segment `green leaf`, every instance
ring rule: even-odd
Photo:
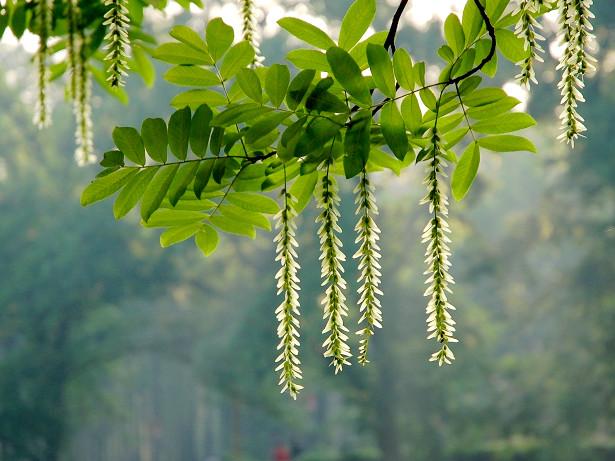
[[[156,162],[165,163],[167,160],[167,148],[168,140],[166,123],[160,118],[148,118],[143,121],[141,129],[141,135],[145,147],[150,157]]]
[[[197,198],[200,199],[203,191],[207,185],[210,179],[215,161],[208,159],[200,164],[195,176],[194,187],[194,193]]]
[[[220,83],[218,76],[211,71],[197,66],[185,66],[183,65],[170,68],[164,75],[164,79],[170,83],[182,86],[200,86],[207,87],[217,85]]]
[[[394,77],[393,66],[387,52],[382,45],[368,44],[366,50],[368,61],[376,87],[386,96],[390,98],[394,98],[396,94],[395,75]]]
[[[248,129],[245,135],[245,139],[248,144],[254,144],[259,139],[275,130],[283,121],[292,114],[289,112],[275,112],[273,113],[267,114],[262,117]]]
[[[295,148],[295,156],[306,156],[316,151],[324,146],[328,142],[334,138],[338,133],[340,129],[340,125],[326,118],[314,118],[308,125],[305,131],[298,141]]]
[[[389,32],[385,31],[381,31],[373,34],[353,47],[349,52],[351,56],[359,66],[361,70],[365,70],[369,67],[367,59],[366,50],[368,44],[383,45]]]
[[[207,46],[199,34],[189,27],[184,25],[177,25],[172,28],[169,33],[172,37],[181,42],[197,50],[206,54],[210,54],[209,53]],[[214,64],[213,60],[211,60],[210,65]]]
[[[124,166],[124,157],[123,153],[117,150],[111,150],[113,151],[108,151],[103,154],[103,158],[99,164],[104,167],[108,168]]]
[[[374,19],[376,12],[376,0],[356,0],[348,9],[342,21],[339,38],[339,46],[346,50],[350,50],[360,40],[371,24]]]
[[[451,71],[451,77],[458,77],[463,75],[474,67],[475,57],[476,53],[474,49],[469,49],[464,51],[458,61],[452,66]]]
[[[482,81],[482,77],[474,75],[463,80],[459,85],[459,93],[463,96],[467,95],[471,93],[479,87]]]
[[[225,81],[234,76],[238,73],[240,69],[244,68],[251,64],[254,60],[255,55],[254,50],[250,43],[246,41],[242,41],[233,46],[228,52],[225,57],[220,68],[220,73],[223,80]]]
[[[211,58],[205,53],[197,50],[190,46],[180,43],[163,43],[154,51],[153,58],[172,64],[193,65],[209,65],[211,62]]]
[[[235,220],[226,216],[219,215],[215,215],[210,218],[211,224],[217,227],[221,230],[225,232],[237,235],[243,236],[247,236],[253,239],[256,237],[256,232],[253,225],[243,222]]]
[[[132,177],[137,174],[139,168],[131,167],[124,168],[121,168],[106,175],[98,177],[91,182],[83,191],[81,197],[80,202],[82,206],[87,206],[91,204],[104,199],[116,192],[131,180]]]
[[[201,158],[205,155],[207,148],[211,131],[211,121],[213,117],[213,111],[206,105],[202,105],[198,107],[193,116],[190,128],[190,146],[193,153]]]
[[[227,126],[247,121],[271,111],[272,109],[252,103],[245,104],[230,106],[225,110],[214,117],[212,124],[214,126]]]
[[[412,69],[413,77],[413,81],[420,86],[425,86],[425,71],[426,73],[425,63],[421,61],[414,64]]]
[[[498,29],[496,32],[496,43],[499,50],[505,58],[515,64],[523,60],[529,56],[529,50],[526,50],[524,46],[524,40],[521,38],[516,36],[514,32],[506,29]]]
[[[420,106],[417,98],[415,94],[411,94],[405,98],[402,102],[401,107],[401,112],[404,120],[407,127],[411,132],[416,134],[420,128],[422,124],[422,114]]]
[[[469,190],[476,176],[480,162],[480,150],[478,142],[473,142],[468,145],[458,162],[453,173],[451,186],[453,195],[457,201],[461,201],[465,196]]]
[[[146,188],[141,204],[141,216],[144,221],[147,222],[154,211],[158,209],[162,201],[166,195],[169,188],[178,169],[179,165],[177,164],[161,167],[157,167],[157,172]]]
[[[476,122],[472,125],[472,129],[477,132],[487,134],[497,134],[508,133],[530,127],[535,125],[536,121],[528,114],[520,112],[508,113]]]
[[[137,130],[132,127],[116,127],[113,131],[112,137],[117,147],[126,157],[136,164],[143,166],[145,163],[145,150],[142,138]]]
[[[278,212],[279,208],[277,202],[271,198],[262,194],[246,192],[232,192],[227,195],[227,201],[232,204],[238,207],[249,211],[268,214],[274,214]]]
[[[216,183],[221,184],[223,178],[226,171],[227,163],[227,159],[223,157],[219,157],[221,158],[216,159],[212,171],[212,177]]]
[[[393,60],[393,64],[395,76],[401,88],[408,90],[413,90],[415,85],[412,69],[413,67],[412,60],[408,52],[403,48],[397,48],[394,54]]]
[[[327,59],[331,67],[333,73],[336,79],[342,86],[346,90],[360,102],[368,106],[371,105],[371,95],[367,84],[361,73],[360,69],[357,64],[348,53],[341,48],[337,47],[332,47],[326,52]]]
[[[278,108],[286,96],[290,80],[290,73],[287,66],[277,64],[273,64],[267,72],[265,83],[265,89],[270,98],[272,105]]]
[[[181,165],[177,172],[169,189],[169,200],[172,206],[175,206],[179,200],[184,194],[189,184],[194,180],[199,164],[198,162],[190,162]]]
[[[432,91],[428,88],[423,88],[419,93],[421,100],[425,105],[428,109],[434,112],[436,111],[437,101],[436,97]]]
[[[191,119],[191,112],[189,106],[173,113],[170,118],[168,128],[168,139],[171,152],[180,160],[185,160],[187,156],[188,145],[189,143]]]
[[[468,116],[475,119],[485,119],[494,117],[506,112],[507,112],[517,106],[520,102],[519,100],[513,97],[508,96],[504,98],[489,104],[476,107],[472,107],[467,110]]]
[[[258,103],[262,103],[262,88],[260,80],[258,76],[254,70],[249,68],[241,69],[237,75],[237,81],[242,91],[251,99]]]
[[[382,133],[388,146],[398,159],[403,160],[409,149],[408,137],[407,136],[404,121],[395,102],[394,101],[390,101],[383,107],[380,119]]]
[[[293,206],[294,210],[298,214],[303,211],[310,201],[318,179],[318,174],[315,170],[314,172],[298,177],[289,189],[290,194],[296,199],[296,201]]]
[[[148,54],[144,51],[142,47],[132,44],[132,52],[134,60],[134,68],[137,73],[141,76],[147,87],[152,87],[155,81],[156,75],[156,71],[154,66],[150,59],[148,58]]]
[[[142,197],[146,188],[156,173],[157,169],[155,168],[149,168],[139,171],[138,173],[120,192],[114,203],[113,208],[114,217],[118,220],[120,219],[133,209]]]
[[[483,59],[487,57],[490,51],[492,45],[490,39],[481,39],[476,46],[476,63],[482,62]],[[490,61],[485,65],[483,67],[481,71],[486,75],[492,78],[496,76],[498,65],[498,58],[497,53],[492,56]]]
[[[303,99],[316,73],[313,69],[306,69],[299,72],[290,83],[286,97],[286,102],[289,109],[294,110],[296,109]]]
[[[219,236],[216,230],[210,226],[206,225],[202,225],[201,231],[196,234],[195,238],[195,242],[197,246],[202,252],[205,256],[209,256],[214,252],[218,245],[219,241]]]
[[[462,25],[466,40],[467,43],[473,43],[474,41],[479,35],[483,27],[483,20],[474,1],[467,1],[462,14]]]
[[[344,149],[345,155],[344,162],[346,177],[351,178],[360,172],[365,166],[368,160],[370,148],[370,136],[372,117],[370,111],[358,113],[352,120],[350,127],[346,131],[344,142]]]
[[[196,107],[203,104],[207,104],[213,107],[221,106],[227,104],[227,100],[225,96],[213,90],[190,90],[179,94],[172,98],[171,103],[172,106],[178,108],[182,108],[187,106]]]
[[[233,28],[224,23],[224,21],[220,18],[215,18],[210,20],[206,29],[206,37],[209,53],[214,60],[214,61],[218,61],[230,47],[234,39],[234,33]]]
[[[463,101],[466,106],[473,107],[478,107],[493,103],[507,97],[508,96],[505,91],[499,88],[482,88],[475,91],[471,94],[465,97]]]
[[[455,53],[451,47],[447,45],[443,45],[437,50],[438,54],[445,62],[449,63],[453,63],[455,60]]]
[[[218,156],[222,145],[225,131],[224,127],[214,126],[212,130],[210,141],[210,151],[213,155]],[[211,124],[213,125],[213,120]]]
[[[510,2],[510,0],[491,0],[486,2],[485,1],[486,12],[492,23],[495,23],[499,19],[506,8]]]
[[[198,223],[177,227],[173,227],[166,230],[160,235],[160,244],[162,248],[165,248],[184,241],[190,238],[198,232],[200,231],[202,225]]]
[[[290,51],[287,55],[287,59],[297,67],[301,69],[311,69],[324,72],[330,72],[331,70],[325,54],[321,51],[304,49]]]
[[[462,26],[457,15],[452,12],[445,21],[444,26],[444,31],[446,40],[451,47],[454,52],[456,56],[459,56],[464,49],[466,41],[464,31]]]
[[[305,103],[306,109],[310,110],[338,113],[348,112],[348,106],[336,96],[326,90],[333,84],[333,79],[327,76],[327,78],[320,80],[307,99]]]
[[[496,135],[494,136],[489,136],[477,139],[479,144],[483,148],[496,152],[504,152],[527,151],[534,153],[538,152],[535,146],[530,140],[520,136],[510,135]]]
[[[207,215],[197,211],[181,210],[164,208],[160,208],[153,213],[148,221],[143,223],[144,227],[150,228],[157,227],[176,227],[200,222],[207,217]]]
[[[317,48],[325,50],[336,45],[326,32],[307,22],[297,18],[288,17],[279,20],[278,23],[282,28],[301,40]]]

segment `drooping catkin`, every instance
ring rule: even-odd
[[[530,82],[538,83],[536,79],[534,65],[536,61],[540,62],[544,61],[541,55],[544,51],[539,41],[544,40],[544,37],[535,31],[543,28],[534,16],[541,6],[536,3],[535,0],[519,0],[517,8],[513,14],[518,14],[519,18],[515,28],[515,34],[524,41],[524,48],[527,53],[527,57],[518,63],[521,71],[516,77],[523,86],[529,86]]]
[[[242,17],[242,30],[243,40],[244,40],[251,44],[255,52],[255,57],[252,65],[257,65],[263,61],[260,49],[258,29],[256,28],[255,9],[255,0],[240,0],[241,13]]]
[[[584,87],[584,77],[587,71],[594,69],[595,59],[588,52],[589,44],[593,38],[591,20],[593,16],[590,10],[593,0],[558,0],[560,35],[560,43],[564,49],[557,69],[563,71],[558,87],[561,92],[561,102],[563,109],[560,115],[562,126],[562,132],[557,138],[564,141],[574,146],[575,140],[587,130],[583,118],[578,111],[578,104],[585,101],[582,91]]]
[[[346,283],[343,277],[343,263],[346,259],[342,249],[342,243],[337,234],[342,233],[338,223],[340,215],[338,209],[340,199],[335,178],[329,174],[329,166],[323,175],[318,196],[318,208],[322,210],[316,221],[320,224],[318,232],[321,248],[321,270],[322,286],[326,286],[325,295],[322,302],[324,313],[325,326],[322,333],[328,335],[323,344],[325,357],[331,357],[331,364],[334,368],[336,374],[342,370],[344,365],[351,365],[348,359],[352,356],[348,342],[348,329],[344,324],[344,319],[348,314],[345,295]]]
[[[287,391],[294,400],[303,386],[297,383],[302,377],[299,355],[299,314],[299,280],[297,272],[300,267],[297,261],[296,249],[298,245],[295,237],[296,229],[294,204],[296,199],[284,188],[282,192],[284,201],[283,207],[275,217],[276,227],[280,231],[274,239],[276,246],[276,261],[279,261],[281,266],[275,277],[277,281],[277,295],[283,294],[284,299],[275,312],[278,323],[277,334],[280,340],[277,347],[279,354],[274,361],[277,365],[274,371],[279,372],[279,383],[282,393]]]
[[[359,286],[358,292],[361,316],[358,323],[366,325],[357,332],[360,337],[358,363],[364,365],[368,363],[368,354],[370,339],[374,334],[374,329],[382,327],[382,317],[380,296],[383,294],[380,288],[381,268],[379,261],[381,257],[380,248],[378,243],[380,231],[373,218],[378,214],[378,209],[375,201],[374,188],[370,182],[367,174],[364,170],[354,191],[356,197],[355,202],[357,206],[356,214],[360,217],[354,229],[358,234],[355,243],[359,243],[359,249],[352,257],[359,260],[358,269],[360,273],[358,280]]]
[[[94,154],[90,98],[91,98],[91,82],[87,66],[87,59],[85,50],[86,46],[84,33],[80,29],[76,42],[77,57],[76,74],[76,83],[75,94],[73,98],[73,107],[76,123],[76,130],[75,134],[76,142],[75,159],[78,165],[81,166],[95,162],[97,157]]]
[[[68,67],[69,80],[68,93],[69,97],[74,99],[77,93],[78,79],[78,72],[77,68],[78,64],[78,54],[77,43],[78,39],[77,34],[77,23],[79,15],[77,0],[67,0],[67,39],[66,44]]]
[[[50,115],[50,111],[48,95],[49,71],[47,64],[48,54],[48,42],[51,31],[53,8],[53,0],[39,0],[36,5],[36,13],[38,17],[39,24],[39,47],[35,55],[35,59],[37,67],[37,81],[38,87],[36,108],[34,122],[40,129],[49,126],[51,122]]]
[[[440,136],[434,126],[431,142],[427,156],[428,162],[427,174],[424,183],[429,191],[421,201],[421,204],[428,204],[431,217],[422,234],[422,241],[427,244],[425,261],[428,267],[426,271],[428,287],[424,294],[429,300],[426,310],[427,320],[428,339],[435,338],[440,344],[440,348],[430,356],[430,361],[437,361],[439,365],[452,363],[455,357],[448,343],[458,342],[453,336],[455,329],[455,323],[449,311],[456,309],[449,303],[447,293],[451,293],[450,285],[455,283],[449,271],[451,265],[449,259],[450,254],[449,239],[450,228],[446,221],[448,213],[448,200],[440,180],[446,176],[443,170],[446,165],[444,160]]]
[[[107,33],[105,37],[106,44],[105,49],[107,53],[105,60],[107,64],[107,80],[111,87],[118,87],[124,85],[128,67],[127,60],[130,43],[128,33],[130,22],[128,9],[126,5],[126,0],[105,0],[105,5],[108,9],[104,16],[103,25],[107,26]]]

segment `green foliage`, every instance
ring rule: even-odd
[[[164,76],[169,83],[189,88],[170,102],[176,109],[166,125],[160,118],[144,122],[141,134],[134,128],[115,128],[114,139],[119,153],[103,162],[105,169],[84,192],[82,203],[88,204],[119,192],[115,207],[116,218],[141,202],[141,216],[145,225],[165,228],[160,241],[165,247],[193,237],[206,255],[215,249],[219,232],[254,237],[257,229],[271,230],[268,215],[278,212],[266,194],[277,189],[290,192],[297,215],[306,207],[318,181],[322,185],[318,193],[324,284],[328,286],[324,307],[327,320],[325,350],[337,372],[350,362],[343,318],[347,313],[341,263],[345,259],[338,246],[336,174],[348,179],[386,168],[397,174],[416,163],[426,165],[428,193],[424,200],[433,215],[423,236],[428,246],[428,261],[431,285],[428,324],[431,334],[442,346],[431,358],[441,364],[455,359],[448,343],[456,341],[449,311],[454,309],[446,298],[450,283],[445,169],[452,163],[452,194],[458,201],[467,195],[480,167],[480,148],[493,152],[537,151],[531,140],[512,133],[535,125],[533,117],[513,110],[520,102],[499,88],[483,83],[480,73],[492,76],[496,71],[496,50],[513,63],[528,57],[522,38],[508,29],[514,22],[509,15],[501,17],[508,1],[490,2],[486,7],[477,0],[465,8],[461,19],[452,13],[443,24],[446,43],[437,51],[445,65],[438,82],[426,82],[424,62],[414,62],[408,50],[394,48],[394,31],[378,33],[359,43],[375,16],[375,0],[357,0],[349,9],[342,22],[338,44],[313,25],[296,18],[281,19],[280,26],[315,49],[292,49],[287,59],[301,70],[293,76],[289,67],[280,63],[254,70],[255,50],[249,41],[234,42],[233,30],[218,17],[207,24],[204,37],[185,27],[174,28],[170,35],[177,41],[159,45],[153,56],[174,66]],[[293,301],[284,308],[280,320],[292,324],[289,311],[296,308]],[[374,289],[374,277],[363,276],[364,290]],[[359,225],[356,230],[367,239],[375,233]],[[288,216],[280,221],[286,233],[292,228]],[[295,378],[287,374],[281,384],[290,387]],[[176,160],[167,161],[167,144]],[[294,358],[287,354],[287,373]],[[294,265],[287,257],[283,270]],[[464,151],[457,162],[456,148]],[[360,360],[365,361],[366,344]],[[286,336],[286,348],[293,342]],[[288,215],[288,195],[284,195]],[[287,290],[287,300],[295,297]]]

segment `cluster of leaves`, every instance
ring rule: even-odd
[[[508,29],[516,20],[512,14],[504,14],[508,1],[490,2],[486,8],[468,1],[462,20],[452,14],[445,22],[446,43],[438,50],[445,63],[438,83],[426,83],[424,62],[414,62],[406,49],[398,48],[391,56],[385,44],[390,33],[380,31],[360,41],[375,17],[376,7],[374,0],[358,0],[351,6],[342,23],[337,43],[315,26],[297,18],[283,18],[278,24],[312,48],[291,50],[287,59],[299,69],[293,76],[287,65],[275,64],[268,67],[253,67],[255,51],[246,40],[234,44],[234,31],[219,18],[209,21],[204,37],[186,26],[175,26],[169,34],[176,40],[159,46],[153,56],[173,65],[164,76],[169,83],[192,88],[176,95],[170,103],[177,108],[168,121],[147,118],[140,129],[118,126],[112,135],[118,150],[105,153],[101,165],[105,168],[82,194],[84,206],[119,192],[114,205],[114,216],[121,218],[140,202],[141,217],[145,226],[165,228],[160,240],[163,247],[192,238],[207,256],[217,247],[219,231],[253,237],[256,228],[271,229],[268,217],[280,208],[266,193],[279,188],[285,191],[285,207],[292,202],[292,215],[299,214],[316,193],[322,206],[323,284],[328,284],[326,355],[332,356],[336,371],[348,363],[349,352],[342,317],[346,313],[340,264],[345,258],[337,246],[336,195],[333,176],[340,175],[348,179],[387,169],[397,173],[414,164],[430,165],[437,154],[455,165],[452,177],[453,195],[459,200],[467,193],[477,172],[482,149],[497,152],[536,150],[532,143],[523,136],[508,134],[534,125],[534,120],[527,114],[512,111],[520,102],[499,88],[484,86],[478,70],[492,76],[496,72],[495,39],[503,56],[516,63],[527,53],[522,39]],[[363,276],[361,290],[377,301],[374,277]],[[365,226],[357,226],[361,236],[376,234],[372,215]],[[364,260],[377,265],[377,246],[369,245]],[[431,146],[437,130],[439,142],[437,151]],[[459,160],[453,149],[465,145]],[[380,326],[379,310],[373,322]],[[438,193],[444,194],[444,185],[438,185]],[[437,336],[446,347],[447,337]],[[361,353],[361,363],[367,362],[366,354]],[[315,188],[317,182],[331,187]]]

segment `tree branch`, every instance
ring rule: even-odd
[[[384,48],[391,51],[392,55],[395,51],[395,39],[401,17],[408,3],[408,0],[402,0],[399,5],[393,17],[391,25],[387,36],[384,43]]]
[[[444,81],[432,84],[426,85],[423,87],[412,91],[403,96],[420,91],[424,89],[436,86],[444,85],[445,87],[449,85],[456,85],[467,78],[478,72],[487,64],[492,60],[496,52],[496,38],[495,29],[488,16],[485,9],[480,0],[473,0],[484,22],[491,41],[491,46],[488,54],[482,61],[473,68],[460,76]],[[372,110],[372,117],[388,102],[391,101],[391,98],[386,98]],[[394,38],[395,32],[391,33],[394,29],[396,30],[398,24],[392,24],[389,34]],[[404,2],[402,1],[400,8]]]

